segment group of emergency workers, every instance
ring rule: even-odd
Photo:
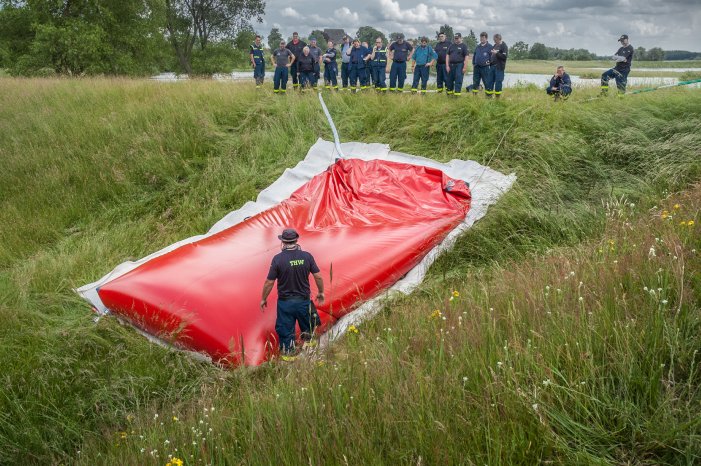
[[[462,93],[463,80],[470,60],[473,68],[472,83],[465,89],[475,95],[483,89],[488,98],[501,97],[509,47],[504,43],[500,34],[494,34],[491,44],[485,31],[480,34],[475,50],[469,51],[460,33],[456,33],[451,43],[442,32],[435,46],[429,45],[427,37],[421,37],[416,47],[401,34],[388,47],[379,36],[372,48],[365,42],[345,36],[339,48],[330,39],[324,52],[317,44],[316,38],[306,44],[295,31],[290,42],[281,41],[270,57],[274,70],[273,84],[275,93],[286,93],[288,81],[291,75],[293,88],[317,88],[322,77],[320,68],[323,64],[323,84],[327,90],[339,90],[339,57],[341,90],[357,92],[373,87],[379,92],[403,92],[407,74],[407,64],[411,64],[413,76],[411,92],[426,93],[430,70],[435,65],[437,92],[459,97]],[[609,79],[615,79],[620,94],[625,93],[627,78],[630,71],[634,51],[626,34],[618,38],[622,45],[613,57],[616,62],[615,66],[602,74],[601,83],[602,95],[607,92]],[[256,36],[250,50],[250,58],[257,88],[261,88],[265,75],[265,58],[260,36]],[[559,66],[546,91],[557,99],[567,97],[572,92],[571,81],[563,67]],[[389,72],[389,86],[386,80]]]

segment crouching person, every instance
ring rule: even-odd
[[[320,305],[325,301],[323,279],[314,258],[309,252],[303,251],[297,243],[299,235],[295,229],[286,229],[277,237],[281,242],[281,252],[274,256],[263,288],[260,308],[263,313],[267,305],[267,299],[276,280],[278,293],[277,314],[275,329],[278,336],[280,352],[283,360],[289,361],[296,357],[295,344],[295,323],[299,325],[302,339],[305,343],[311,341],[314,331],[314,326],[318,325],[318,316],[310,297],[311,293],[309,279],[309,274],[313,275],[318,290],[317,301]]]
[[[560,98],[565,99],[571,94],[572,90],[570,76],[565,71],[564,66],[558,66],[555,75],[550,79],[550,84],[546,90],[547,94],[553,96],[556,101],[560,99]]]

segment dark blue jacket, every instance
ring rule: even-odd
[[[352,64],[356,63],[359,68],[365,68],[365,63],[364,59],[367,55],[371,53],[371,50],[361,45],[360,47],[356,48],[351,48],[350,53],[350,63]]]
[[[478,43],[475,50],[472,61],[473,65],[482,66],[487,66],[491,64],[491,51],[493,47],[488,41],[485,45],[481,45]]]
[[[551,78],[550,83],[550,88],[557,87],[562,94],[569,94],[571,91],[571,81],[570,77],[567,73],[563,73],[562,77],[555,75]]]

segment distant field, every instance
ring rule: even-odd
[[[94,323],[89,306],[71,290],[99,277],[124,260],[141,257],[179,239],[201,233],[228,212],[241,206],[301,159],[318,137],[332,138],[315,93],[279,95],[244,84],[198,80],[170,83],[125,79],[2,79],[0,88],[0,464],[166,465],[173,456],[187,465],[296,464],[521,464],[606,465],[699,464],[701,460],[701,277],[701,186],[701,90],[681,88],[591,101],[597,90],[580,90],[565,103],[555,103],[540,90],[512,89],[501,99],[333,93],[326,100],[344,140],[390,144],[392,149],[439,160],[474,160],[519,177],[514,188],[433,265],[424,284],[412,295],[389,300],[377,316],[315,359],[225,371],[155,345],[110,317]]]

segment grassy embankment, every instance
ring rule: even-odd
[[[256,94],[250,86],[198,81],[172,84],[121,80],[0,80],[0,320],[0,463],[166,464],[169,453],[192,464],[286,463],[568,463],[695,463],[701,451],[699,372],[701,286],[698,255],[701,190],[688,188],[701,174],[701,93],[684,89],[578,104],[579,94],[563,105],[551,103],[541,92],[509,91],[503,101],[410,96],[338,95],[327,99],[344,139],[388,143],[393,149],[443,160],[473,159],[519,176],[516,187],[436,265],[418,293],[389,302],[380,316],[343,340],[319,360],[225,372],[155,346],[108,318],[93,324],[88,308],[70,289],[100,276],[124,259],[142,256],[178,239],[206,230],[216,219],[245,202],[301,158],[318,135],[330,136],[315,96]],[[686,189],[687,193],[666,198],[668,193]]]

